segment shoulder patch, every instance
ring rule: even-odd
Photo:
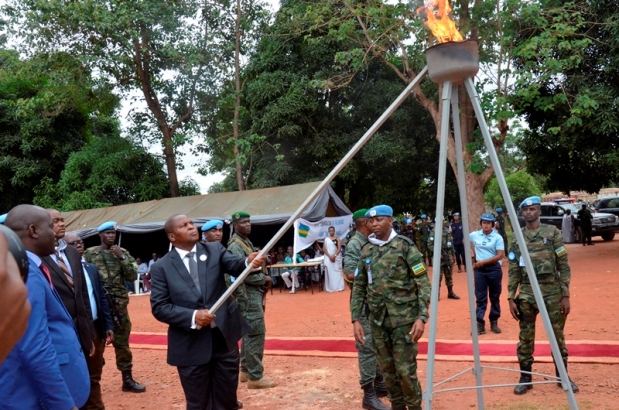
[[[555,253],[560,257],[564,255],[567,255],[567,251],[563,245],[555,250]]]
[[[412,269],[414,275],[417,276],[427,272],[425,265],[423,263],[419,263],[419,264],[413,266]]]
[[[515,261],[516,256],[514,252],[509,252],[508,257],[508,259],[513,261],[514,259]]]

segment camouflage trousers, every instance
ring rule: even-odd
[[[448,287],[452,287],[453,286],[452,265],[446,266],[441,265],[440,270],[439,288],[442,283],[443,275],[445,278],[445,282]]]
[[[539,311],[534,299],[533,295],[526,295],[520,294],[516,301],[519,307],[521,318],[519,322],[520,329],[519,338],[519,342],[517,348],[517,354],[518,360],[521,366],[531,366],[534,361],[533,357],[535,340],[535,324],[537,315]],[[564,328],[566,319],[561,312],[561,302],[562,296],[559,292],[558,294],[546,296],[544,298],[545,303],[556,339],[562,356],[563,362],[567,364],[568,354],[564,336]]]
[[[116,305],[116,309],[120,315],[120,326],[114,326],[114,336],[113,345],[115,352],[117,369],[121,371],[132,370],[132,353],[129,347],[129,338],[132,327],[127,308],[128,299],[126,303],[120,302],[122,303]]]
[[[422,253],[424,259],[424,263],[425,265],[427,259],[427,264],[431,266],[432,265],[433,249],[427,245],[427,237],[426,240],[422,240],[422,245],[420,249],[421,254]]]
[[[412,324],[395,327],[392,326],[390,318],[386,316],[381,327],[371,321],[371,331],[379,367],[387,386],[388,397],[393,407],[406,405],[410,408],[415,408],[421,405],[422,397],[422,389],[417,377],[417,363],[416,358],[418,351],[418,344],[413,342],[409,334]]]
[[[265,342],[265,325],[264,318],[252,319],[247,319],[250,326],[250,331],[242,340],[240,365],[241,364],[241,372],[247,372],[249,376],[249,380],[260,380],[263,376],[264,368],[262,363],[263,359]]]
[[[376,355],[374,348],[370,324],[369,320],[365,317],[360,317],[359,322],[364,330],[365,338],[365,344],[362,344],[355,342],[358,353],[358,360],[360,375],[360,385],[363,386],[373,382],[379,371]]]

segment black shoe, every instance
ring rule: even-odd
[[[376,393],[377,397],[385,397],[388,395],[387,388],[386,384],[382,376],[383,375],[377,374],[374,380],[374,389]]]
[[[521,395],[525,394],[529,390],[533,388],[531,384],[532,378],[530,373],[521,373],[521,375],[518,384],[514,389],[514,394]],[[521,371],[531,372],[531,366],[524,366],[520,366]]]
[[[138,383],[132,378],[132,374],[131,370],[122,371],[122,376],[123,382],[122,387],[122,391],[126,392],[130,392],[139,393],[145,392],[146,388],[142,385]]]
[[[458,273],[461,273],[461,268],[462,267],[458,266]]]
[[[452,288],[450,285],[448,288],[448,299],[456,299],[456,300],[460,299],[460,297],[454,293]]]
[[[498,334],[502,332],[500,328],[499,328],[496,320],[494,321],[490,321],[491,329],[492,332]]]
[[[571,386],[573,392],[575,393],[579,392],[579,388],[578,387],[569,377],[569,375],[568,374],[568,379]],[[560,378],[560,376],[558,370],[555,365],[555,371],[556,377]],[[557,384],[557,386],[562,388],[562,384],[560,380]],[[567,364],[565,364],[566,371],[567,373]]]
[[[478,335],[482,335],[486,333],[485,326],[485,324],[481,322],[477,322],[477,327]]]
[[[587,244],[593,246],[595,244],[591,243],[589,243]]]
[[[367,385],[363,386],[364,394],[362,404],[362,409],[373,410],[390,410],[377,396],[374,387],[372,383],[368,383]]]

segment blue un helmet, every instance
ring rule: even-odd
[[[482,221],[495,222],[496,220],[495,216],[492,214],[488,213],[484,213],[480,218],[480,225]]]

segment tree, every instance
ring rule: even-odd
[[[529,174],[523,169],[506,177],[506,183],[510,192],[513,206],[517,208],[524,199],[531,196],[541,196],[542,192],[539,185],[534,177]],[[503,198],[496,178],[492,178],[487,185],[484,197],[485,202],[492,208],[503,207],[505,206],[505,202]]]
[[[109,118],[119,101],[110,91],[110,87],[104,83],[97,83],[91,79],[90,71],[69,54],[63,53],[41,54],[21,61],[15,51],[0,50],[0,192],[0,208],[5,211],[21,203],[33,203],[34,193],[44,181],[56,183],[70,154],[84,145],[99,118]]]
[[[527,167],[531,172],[546,176],[545,189],[568,193],[573,190],[596,192],[604,186],[619,180],[619,171],[612,159],[619,151],[619,113],[617,109],[619,86],[615,67],[619,61],[619,41],[616,35],[619,25],[616,13],[619,1],[596,0],[587,2],[546,2],[545,7],[538,3],[522,16],[523,31],[516,50],[516,66],[521,71],[512,102],[522,112],[529,126],[520,145],[527,158]]]
[[[28,45],[36,50],[61,49],[79,57],[100,71],[102,75],[114,81],[115,85],[127,95],[141,95],[137,100],[147,105],[147,112],[134,107],[132,114],[136,125],[132,131],[151,142],[158,141],[163,148],[171,196],[178,196],[180,192],[176,171],[178,164],[175,149],[192,140],[192,128],[200,123],[199,118],[208,108],[216,89],[221,82],[221,67],[232,59],[232,49],[228,47],[229,42],[220,37],[219,25],[222,12],[229,5],[226,1],[204,2],[179,1],[167,2],[158,1],[120,2],[112,1],[78,2],[63,0],[38,1],[34,0],[12,0],[6,10],[12,18],[17,36],[24,36]]]

